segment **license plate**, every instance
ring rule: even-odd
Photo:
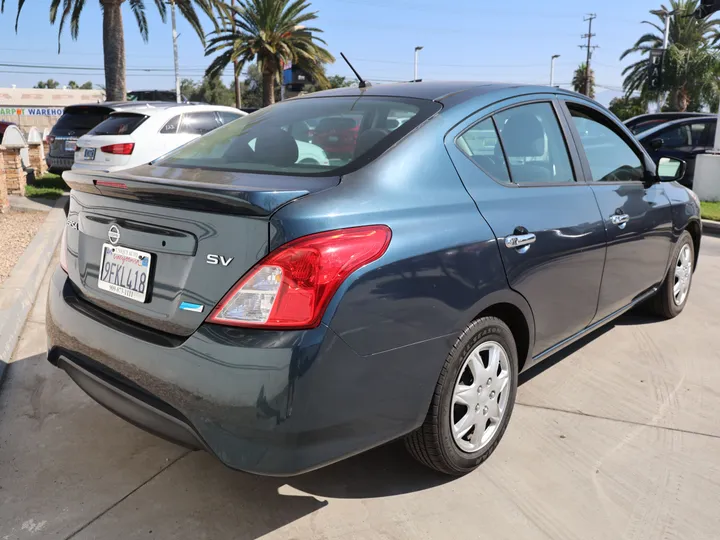
[[[94,160],[95,158],[96,152],[96,148],[85,148],[84,151],[84,159],[87,160]]]
[[[69,140],[65,141],[65,151],[68,152],[75,152],[77,145],[77,141],[75,140]]]
[[[100,289],[140,302],[145,301],[149,284],[149,276],[151,264],[151,254],[136,250],[104,243],[102,247],[100,270],[98,285]]]

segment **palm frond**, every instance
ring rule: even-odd
[[[137,23],[143,41],[147,42],[149,38],[149,32],[148,25],[145,13],[145,5],[143,0],[129,0],[129,4]]]

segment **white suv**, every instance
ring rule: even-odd
[[[84,169],[114,171],[133,167],[150,162],[171,151],[227,123],[247,114],[233,107],[156,102],[126,106],[112,114],[86,134],[78,139],[72,169]]]

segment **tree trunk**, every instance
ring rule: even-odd
[[[275,103],[275,75],[273,71],[263,70],[263,105],[264,107]]]
[[[103,10],[103,43],[106,101],[124,101],[126,97],[126,72],[124,38],[121,7],[124,0],[100,0]]]

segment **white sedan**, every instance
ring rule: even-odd
[[[212,130],[247,114],[235,108],[223,106],[156,102],[138,103],[127,104],[96,126],[88,133],[78,139],[72,169],[85,169],[111,171],[130,168],[150,162]]]

